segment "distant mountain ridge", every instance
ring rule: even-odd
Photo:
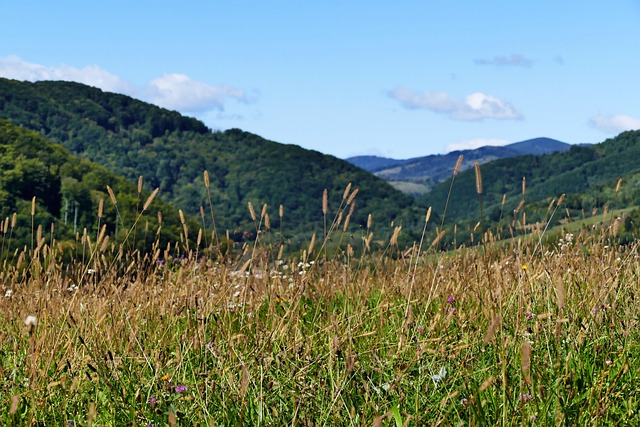
[[[421,238],[426,210],[433,208],[428,233],[443,223],[446,234],[440,244],[471,244],[478,241],[479,201],[472,163],[482,163],[482,228],[499,238],[528,232],[528,224],[547,222],[551,203],[564,193],[563,203],[551,225],[556,225],[565,217],[584,217],[606,206],[633,208],[640,205],[640,131],[626,132],[599,144],[570,146],[545,138],[524,141],[505,147],[488,147],[400,161],[376,172],[378,177],[346,161],[296,146],[280,144],[237,129],[214,133],[201,122],[134,99],[71,82],[21,82],[0,78],[0,117],[7,117],[7,146],[17,139],[36,141],[25,155],[25,142],[5,151],[0,197],[5,216],[17,210],[19,221],[30,231],[30,197],[35,194],[48,208],[48,218],[60,220],[69,207],[78,203],[78,225],[95,223],[95,204],[104,197],[104,186],[109,183],[116,193],[119,206],[136,206],[135,184],[142,175],[146,192],[159,187],[157,202],[170,201],[199,223],[188,227],[190,239],[194,239],[199,225],[211,231],[212,221],[208,214],[197,217],[210,206],[202,171],[209,171],[212,204],[219,235],[228,231],[232,240],[248,240],[264,231],[251,217],[247,203],[270,216],[271,233],[260,234],[265,241],[282,243],[293,251],[306,247],[312,234],[323,236],[323,189],[329,192],[328,220],[345,202],[344,190],[347,182],[360,189],[348,230],[337,244],[359,245],[368,232],[375,234],[375,246],[384,246],[396,226],[403,225],[401,238],[406,245]],[[444,177],[425,196],[413,198],[396,190],[380,177],[407,176],[407,180],[391,182],[416,187],[407,191],[418,195],[431,182],[414,178],[424,176],[421,163],[431,160],[433,177]],[[62,162],[52,162],[47,156],[46,144],[32,132],[22,135],[27,128],[60,145],[79,157],[64,157]],[[629,236],[640,236],[640,208],[621,220]],[[168,205],[160,209],[164,214],[163,235],[170,220],[181,236],[179,216]],[[464,155],[463,171],[451,182],[452,169],[460,154]],[[127,178],[129,182],[85,162],[89,159]],[[105,206],[105,223],[114,224],[117,216]],[[566,151],[544,154],[550,145]],[[25,159],[18,158],[14,153],[24,153]],[[615,184],[622,178],[622,190]],[[526,177],[526,196],[522,188]],[[72,236],[68,229],[60,232]]]
[[[415,195],[425,194],[435,185],[450,177],[459,156],[463,154],[463,162],[461,166],[461,171],[471,168],[476,161],[481,164],[500,159],[526,155],[541,155],[567,151],[571,148],[570,144],[546,137],[540,137],[502,146],[486,146],[469,150],[458,150],[442,155],[431,155],[401,160],[372,156],[358,156],[345,159],[353,164],[364,169],[385,180],[401,191]]]

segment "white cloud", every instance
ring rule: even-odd
[[[27,62],[15,55],[11,55],[0,59],[0,76],[17,80],[35,81],[46,80],[56,80],[73,81],[96,87],[106,91],[130,94],[133,90],[131,85],[117,76],[102,69],[96,65],[92,65],[81,68],[77,68],[66,65],[62,65],[58,67],[50,67]]]
[[[388,96],[397,101],[404,107],[408,109],[421,109],[447,115],[454,119],[468,121],[488,119],[505,120],[512,120],[521,119],[522,115],[510,104],[495,97],[479,92],[473,93],[469,95],[463,100],[456,100],[452,98],[445,92],[430,92],[420,93],[404,88],[399,88],[392,91],[388,92]]]
[[[513,54],[509,56],[499,56],[492,58],[475,59],[474,62],[477,65],[493,65],[501,67],[505,67],[512,66],[530,68],[534,62],[520,54]]]
[[[640,119],[635,118],[625,115],[621,115],[605,116],[599,115],[592,117],[589,121],[590,125],[605,133],[612,134],[617,134],[624,131],[631,130],[636,130],[640,129]]]
[[[227,86],[213,86],[202,82],[196,81],[183,74],[173,73],[151,80],[148,85],[146,92],[150,102],[166,108],[189,112],[200,112],[214,110],[224,110],[224,100],[231,98],[243,102],[248,102],[248,97],[244,91]]]
[[[0,77],[26,81],[59,80],[79,82],[111,92],[120,93],[134,96],[139,92],[143,99],[162,107],[188,113],[202,113],[208,111],[223,111],[225,102],[229,99],[245,102],[251,101],[244,91],[227,86],[215,86],[194,80],[183,74],[168,74],[152,80],[143,88],[137,88],[125,80],[95,65],[78,68],[66,65],[55,67],[46,66],[27,62],[14,55],[0,58]]]
[[[456,142],[448,145],[445,148],[445,153],[462,150],[470,150],[486,146],[502,146],[510,144],[511,142],[506,140],[496,139],[489,139],[480,138],[476,139]]]

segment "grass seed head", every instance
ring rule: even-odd
[[[346,200],[349,195],[351,187],[352,184],[350,182],[346,187],[344,192],[343,195],[342,199],[345,200]]]
[[[256,222],[257,216],[253,206],[251,202],[248,202],[248,207],[252,221]]]
[[[359,188],[356,188],[351,194],[348,199],[347,202],[347,204],[351,204],[355,198],[359,191]]]
[[[150,195],[145,202],[143,207],[143,211],[146,211],[149,207],[158,193],[159,192],[159,188],[156,188]]]
[[[322,197],[322,211],[323,215],[327,215],[328,211],[328,190],[326,189],[324,189]]]
[[[456,162],[453,172],[453,176],[455,177],[459,172],[460,168],[462,164],[463,159],[463,155],[461,154],[460,154]]]
[[[482,195],[483,192],[482,177],[479,163],[476,161],[474,165],[475,173],[476,186],[476,190],[478,195]]]
[[[106,188],[111,200],[112,204],[117,206],[117,200],[114,193],[112,189],[108,184],[106,187]]]

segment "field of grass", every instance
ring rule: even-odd
[[[12,255],[5,250],[11,237],[5,220],[1,250],[6,259],[0,275],[3,288],[0,297],[0,424],[11,426],[165,426],[251,426],[554,425],[638,425],[640,366],[638,288],[640,265],[637,245],[619,247],[608,227],[562,235],[558,242],[538,248],[536,239],[513,239],[507,244],[486,244],[437,253],[426,243],[401,252],[392,241],[382,253],[327,250],[321,237],[297,258],[280,257],[278,247],[259,239],[231,258],[203,248],[201,236],[189,242],[187,230],[182,243],[147,254],[126,253],[120,245],[95,232],[78,239],[75,260],[66,265],[52,235],[34,232],[34,246]],[[338,237],[348,226],[349,190],[326,234]],[[266,218],[249,209],[260,231]],[[425,235],[425,243],[437,237]]]

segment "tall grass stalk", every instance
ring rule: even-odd
[[[478,196],[479,204],[479,212],[480,216],[479,220],[481,236],[481,241],[484,242],[484,227],[483,204],[483,197],[482,199],[483,192],[482,177],[479,163],[476,161],[474,164],[476,189],[476,192]]]
[[[205,170],[203,175],[204,183],[207,193],[207,197],[209,205],[211,216],[213,231],[212,241],[214,241],[217,252],[221,255],[220,244],[217,231],[215,218],[212,200],[210,186],[210,180],[209,176],[208,171]]]
[[[441,228],[444,227],[447,210],[448,206],[452,193],[454,181],[459,171],[462,164],[463,159],[463,155],[461,153],[457,160],[453,170],[451,181],[444,208],[443,211],[441,223]]]
[[[405,252],[398,243],[401,225],[395,225],[389,244],[393,258],[373,251],[359,258],[340,251],[309,268],[290,257],[274,264],[274,246],[258,243],[250,257],[252,268],[238,271],[216,256],[201,262],[199,252],[205,228],[200,229],[192,249],[185,231],[181,242],[153,243],[151,253],[127,250],[127,243],[158,191],[151,194],[129,228],[121,230],[124,241],[116,245],[102,222],[97,234],[85,229],[76,237],[77,251],[71,269],[64,263],[52,229],[49,238],[31,222],[33,248],[17,252],[18,261],[6,264],[2,272],[4,295],[0,296],[0,425],[384,425],[633,425],[640,424],[638,392],[640,353],[640,308],[635,303],[640,244],[615,245],[606,226],[576,232],[571,245],[524,238],[501,242],[483,237],[483,247],[463,247],[447,252],[436,252],[443,230],[437,231],[426,250],[428,211],[420,240]],[[347,233],[356,193],[349,189],[326,234]],[[553,205],[540,236],[547,232],[562,206],[562,197]],[[301,258],[312,261],[321,251],[312,237]],[[258,231],[268,231],[268,211],[264,205],[258,222],[253,210]],[[101,266],[100,277],[78,281],[79,272]],[[37,328],[25,323],[29,316],[37,317]],[[29,225],[18,232],[28,239]]]

